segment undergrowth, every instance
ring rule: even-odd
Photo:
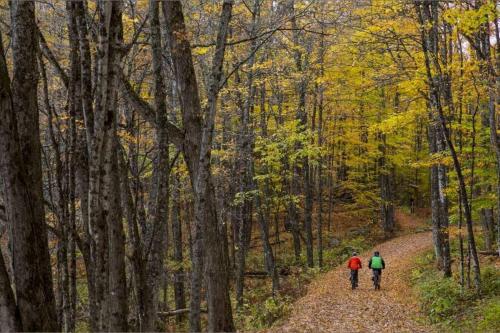
[[[432,250],[416,258],[417,267],[412,270],[411,280],[418,293],[422,312],[430,323],[435,325],[439,331],[464,332],[498,332],[500,328],[500,270],[494,266],[495,258],[481,258],[481,291],[479,295],[471,288],[461,288],[459,274],[455,263],[452,278],[444,278],[441,273],[436,270],[434,263],[434,254]],[[456,242],[452,242],[452,250],[455,258],[459,257],[456,253]]]

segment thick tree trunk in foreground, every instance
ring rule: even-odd
[[[37,98],[37,64],[38,36],[35,18],[35,2],[15,0],[10,3],[11,9],[13,70],[12,91],[12,108],[1,108],[2,115],[10,118],[10,125],[0,142],[7,144],[1,158],[8,160],[2,169],[7,216],[12,229],[14,279],[16,287],[16,299],[20,312],[23,331],[58,331],[53,289],[43,202],[40,135],[39,128]],[[2,77],[2,81],[7,85],[8,77]],[[2,124],[9,125],[2,120]]]
[[[9,197],[11,191],[5,191],[10,187],[18,182],[15,177],[14,169],[12,169],[20,166],[20,155],[18,147],[15,143],[17,135],[16,122],[13,110],[10,82],[6,60],[4,56],[3,42],[0,34],[0,154],[2,161],[0,165],[0,176],[3,178],[5,195],[10,199],[6,204],[6,221],[9,222],[11,208],[8,202],[16,199],[22,199],[22,197]],[[0,330],[4,332],[19,331],[23,329],[21,323],[20,316],[12,289],[10,280],[4,260],[3,255],[0,250]]]

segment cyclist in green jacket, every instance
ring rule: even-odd
[[[381,274],[383,269],[385,269],[385,263],[383,259],[380,255],[379,251],[375,251],[373,256],[370,260],[368,264],[368,267],[373,270],[373,275],[372,279],[374,282],[375,289],[380,289]]]

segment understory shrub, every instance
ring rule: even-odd
[[[411,279],[419,295],[422,312],[431,323],[439,327],[439,331],[449,331],[498,332],[500,327],[500,270],[490,263],[483,262],[481,268],[481,292],[479,296],[473,289],[466,289],[462,290],[459,281],[459,277],[456,271],[452,278],[444,278],[440,272],[436,270],[433,262],[434,254],[430,251],[416,258],[417,267],[412,270]]]

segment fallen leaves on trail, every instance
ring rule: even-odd
[[[309,285],[307,295],[300,299],[294,304],[292,314],[283,326],[270,328],[268,332],[430,332],[431,328],[415,321],[418,314],[415,297],[406,282],[405,275],[411,274],[411,269],[415,255],[431,246],[431,237],[429,233],[420,233],[400,237],[377,246],[376,250],[379,250],[386,263],[386,268],[382,275],[382,290],[374,291],[371,279],[371,271],[367,268],[372,251],[365,253],[361,256],[363,263],[363,268],[359,274],[359,289],[352,291],[350,287],[349,274],[347,268],[343,265],[325,274]]]

